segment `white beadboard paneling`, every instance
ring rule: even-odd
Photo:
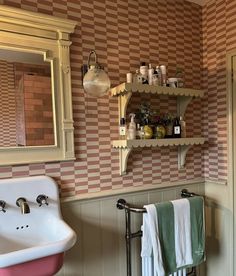
[[[66,252],[65,257],[66,266],[65,264],[58,275],[56,276],[76,276],[83,275],[83,270],[82,272],[83,266],[82,267],[83,261],[83,247],[84,249],[83,240],[84,242],[83,235],[83,226],[84,222],[82,221],[81,212],[81,205],[76,202],[71,202],[69,205],[68,203],[65,209],[64,207],[66,206],[62,206],[63,214],[63,216],[68,224],[73,228],[77,235],[77,241],[73,248]]]
[[[120,270],[119,263],[119,258],[117,258],[117,253],[119,246],[119,239],[120,233],[118,228],[114,227],[114,220],[116,223],[119,218],[117,212],[115,207],[114,209],[114,200],[112,199],[109,199],[102,201],[99,203],[101,212],[100,224],[102,229],[101,233],[102,251],[102,259],[100,260],[100,264],[102,267],[102,275],[108,275],[106,271],[118,271]],[[122,228],[121,231],[123,230]]]
[[[83,275],[90,276],[98,275],[96,276],[102,276],[101,255],[102,257],[102,240],[101,217],[100,202],[93,201],[91,202],[87,202],[81,205],[81,217],[83,221],[82,225],[83,237],[83,263],[81,264],[83,267]]]
[[[123,198],[129,203],[140,206],[151,203],[174,199],[180,197],[180,192],[183,188],[187,188],[191,191],[204,194],[204,184],[196,184],[171,188],[142,191],[134,193],[111,196],[100,198],[69,202],[63,202],[62,207],[63,217],[76,232],[78,237],[78,241],[74,247],[66,253],[64,266],[56,276],[126,276],[126,259],[125,236],[125,211],[116,209],[116,203],[119,198]],[[141,276],[140,238],[132,239],[132,276]],[[132,223],[131,227],[133,232],[139,231],[142,223],[142,214],[131,213],[131,217]]]
[[[213,276],[221,276],[222,272],[226,275],[233,275],[232,268],[233,270],[232,249],[233,242],[232,231],[233,213],[230,207],[230,193],[228,185],[221,185],[210,183],[205,183],[205,190],[206,198],[205,202],[206,218],[206,234],[207,256],[206,271],[206,275]]]

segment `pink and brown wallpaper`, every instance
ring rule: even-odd
[[[177,167],[177,148],[157,148],[137,150],[132,153],[128,162],[128,174],[124,176],[119,176],[119,155],[117,150],[111,148],[111,141],[118,138],[118,111],[117,98],[111,98],[105,97],[97,99],[84,94],[81,81],[81,65],[87,61],[90,50],[96,49],[99,62],[104,65],[110,77],[113,86],[125,81],[127,72],[134,72],[139,66],[141,60],[154,65],[166,64],[169,76],[173,76],[178,66],[184,70],[185,87],[201,88],[202,82],[202,8],[195,4],[182,0],[160,0],[156,1],[128,0],[49,0],[45,1],[33,0],[2,0],[0,3],[24,9],[72,19],[78,22],[75,34],[72,35],[71,58],[73,105],[73,112],[75,131],[75,141],[76,161],[60,162],[0,167],[0,178],[45,174],[54,178],[60,185],[61,196],[66,197],[103,191],[110,191],[128,187],[151,185],[158,187],[158,184],[196,178],[203,176],[203,150],[200,146],[194,147],[188,152],[186,168],[180,171]],[[196,100],[188,106],[186,118],[188,136],[201,136],[203,131],[205,136],[209,134],[202,120],[202,103],[210,100],[206,97],[204,101]],[[171,97],[137,97],[132,100],[129,110],[135,109],[141,100],[150,100],[155,108],[162,111],[176,112],[176,99]],[[205,116],[210,115],[210,120],[214,120],[221,116],[221,108],[217,108],[213,115],[205,108]],[[214,152],[219,148],[219,144],[211,146],[209,157],[214,162]],[[216,43],[209,38],[204,37],[204,43],[215,44],[211,47],[218,47]],[[210,163],[206,154],[205,162],[208,169],[218,166]],[[204,21],[206,30],[206,17],[214,21],[214,16],[204,12]],[[214,177],[225,177],[225,170],[222,168]],[[220,91],[222,98],[214,97],[224,105],[224,91]],[[206,51],[204,58],[205,63],[213,56]],[[217,127],[224,128],[224,113],[222,113],[222,123]],[[218,73],[222,75],[222,64],[219,64]],[[224,137],[217,137],[222,143],[225,147]],[[219,52],[218,48],[210,50]],[[223,27],[221,35],[225,35]],[[218,128],[213,126],[212,132]],[[221,163],[223,168],[226,163]],[[211,174],[206,170],[206,175]],[[212,86],[216,83],[211,81]],[[208,81],[205,76],[204,81]],[[221,81],[217,78],[216,82]]]
[[[16,145],[16,114],[15,93],[14,70],[14,64],[10,63],[0,59],[0,99],[1,97],[0,106],[0,147],[11,147]]]
[[[203,115],[204,119],[203,121],[204,135],[208,137],[208,142],[205,147],[204,158],[204,174],[206,178],[227,180],[227,108],[226,73],[226,53],[236,48],[236,1],[224,0],[217,0],[215,1],[210,1],[204,6],[203,11],[203,85],[207,94],[204,101]]]

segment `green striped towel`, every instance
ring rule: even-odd
[[[184,268],[196,266],[205,260],[205,234],[204,211],[204,202],[203,198],[199,196],[188,198],[190,209],[190,218],[192,255],[192,263],[185,265],[181,267],[177,267],[176,261],[175,238],[175,229],[174,208],[172,203],[168,202],[155,204],[158,220],[159,235],[159,239],[161,246],[161,251],[164,268],[166,275],[172,274],[173,273]]]

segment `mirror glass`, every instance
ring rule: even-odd
[[[4,147],[46,146],[55,144],[55,120],[52,88],[51,65],[50,61],[45,61],[43,54],[16,51],[4,49],[0,49],[0,148]]]

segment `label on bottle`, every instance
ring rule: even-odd
[[[137,77],[137,81],[138,83],[142,83],[143,79],[142,80],[142,75],[138,75]]]
[[[174,126],[174,135],[179,135],[181,132],[180,126]]]
[[[126,126],[124,125],[125,126],[120,126],[119,129],[119,135],[121,136],[125,136],[126,134]]]

